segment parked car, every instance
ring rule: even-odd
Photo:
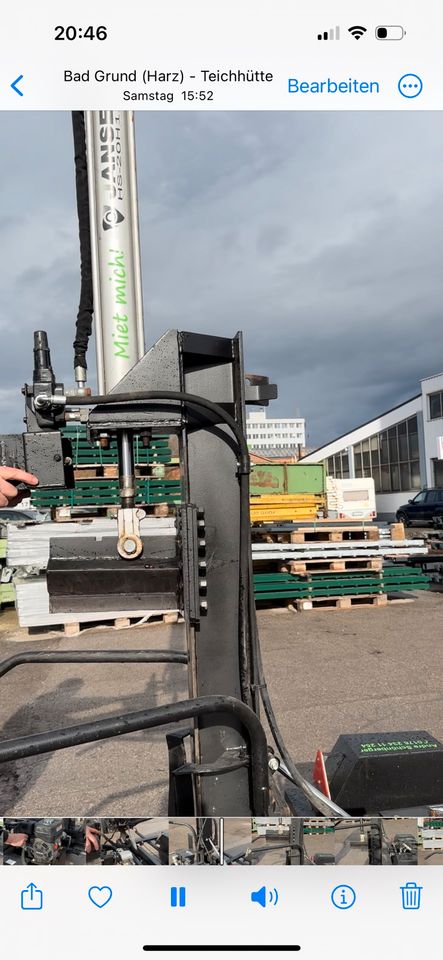
[[[432,524],[438,526],[443,524],[443,488],[429,488],[421,491],[412,499],[406,504],[400,506],[396,514],[397,521],[404,523],[407,526],[415,524],[422,525]]]

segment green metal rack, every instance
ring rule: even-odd
[[[330,597],[370,595],[412,590],[429,590],[429,578],[422,572],[406,566],[388,566],[377,572],[324,574],[292,575],[288,573],[254,573],[254,588],[256,600],[260,601],[276,599],[303,599],[313,597]]]

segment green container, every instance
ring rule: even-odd
[[[325,470],[323,464],[253,464],[250,479],[250,495],[300,494],[323,495],[325,491]]]

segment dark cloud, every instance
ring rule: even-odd
[[[316,446],[418,392],[418,380],[443,368],[438,350],[443,288],[441,261],[443,196],[440,163],[443,134],[438,113],[240,113],[138,114],[137,145],[144,291],[147,343],[151,343],[169,327],[230,334],[244,330],[247,369],[269,374],[279,385],[279,400],[271,407],[277,415],[301,413],[307,420],[310,442]],[[1,314],[3,350],[1,404],[1,430],[17,430],[21,416],[20,387],[32,369],[32,331],[43,326],[49,333],[57,375],[70,383],[75,318],[79,291],[78,247],[70,121],[68,114],[25,114],[2,115],[0,250],[2,259]]]

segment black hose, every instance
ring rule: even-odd
[[[143,390],[126,393],[114,393],[90,396],[86,395],[78,396],[66,396],[66,405],[75,407],[87,405],[91,406],[116,405],[122,403],[158,401],[175,401],[185,403],[209,411],[230,428],[237,440],[239,451],[239,475],[243,473],[248,475],[250,471],[250,458],[246,438],[242,429],[234,418],[219,404],[198,395],[180,391],[148,391]]]
[[[74,343],[74,368],[78,366],[87,369],[86,355],[90,336],[92,331],[93,297],[89,198],[86,147],[85,120],[83,111],[72,111],[72,120],[74,143],[76,194],[80,248],[80,261],[81,283],[80,298],[76,323],[76,333]]]

